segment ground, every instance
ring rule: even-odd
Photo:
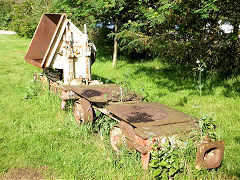
[[[46,171],[47,167],[42,167],[42,168],[37,170],[29,167],[24,167],[26,168],[13,168],[9,170],[4,174],[3,175],[0,179],[2,180],[13,179],[17,180],[24,179],[29,179],[33,180],[38,179],[44,179],[44,171]]]
[[[16,34],[16,33],[12,31],[0,30],[0,34]]]

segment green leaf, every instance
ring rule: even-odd
[[[96,111],[95,113],[96,117],[100,116],[101,112],[100,111]]]
[[[107,100],[107,94],[104,94],[104,100]]]
[[[172,176],[174,173],[175,175],[175,173],[177,170],[173,168],[172,167],[169,171],[169,176]]]
[[[156,162],[151,162],[149,165],[150,167],[155,168],[159,166]]]
[[[158,8],[159,11],[167,9],[172,5],[170,4],[166,4]]]
[[[196,87],[199,89],[200,91],[203,87],[203,85],[200,85]]]
[[[176,150],[175,150],[171,152],[173,153],[171,154],[177,155],[180,153]]]
[[[164,180],[167,180],[168,179],[168,175],[165,171],[164,173],[161,174],[163,175],[161,175]]]
[[[123,7],[121,7],[120,6],[119,11],[121,11],[125,8]]]
[[[157,169],[153,171],[153,176],[155,177],[159,176],[162,172],[162,170],[161,169]]]
[[[173,162],[172,166],[177,169],[179,169],[179,163],[177,159]]]
[[[166,167],[170,165],[165,161],[162,160],[159,164],[161,166],[165,166]]]

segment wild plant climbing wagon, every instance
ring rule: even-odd
[[[196,123],[197,119],[179,111],[159,103],[147,102],[142,102],[142,97],[120,86],[113,84],[104,84],[100,81],[91,79],[91,66],[95,59],[96,49],[93,43],[88,39],[85,26],[83,33],[69,20],[65,14],[43,14],[37,29],[29,47],[25,60],[39,68],[43,69],[43,73],[35,75],[35,79],[39,79],[44,83],[48,82],[51,89],[57,93],[61,93],[60,97],[62,100],[61,109],[64,109],[68,100],[75,100],[73,111],[76,122],[80,125],[87,123],[92,123],[94,118],[94,111],[97,110],[112,118],[119,123],[110,130],[110,140],[112,148],[118,152],[122,145],[135,149],[141,153],[141,157],[144,169],[147,169],[150,158],[150,153],[153,144],[157,144],[157,148],[161,148],[167,139],[177,147],[181,144],[180,137],[188,133],[197,128]],[[214,141],[207,139],[198,146],[196,168],[205,168],[209,169],[218,167],[221,163],[224,151],[224,141]]]

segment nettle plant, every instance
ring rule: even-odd
[[[166,179],[168,179],[169,177],[173,177],[176,178],[180,175],[178,174],[183,171],[183,167],[184,163],[183,164],[182,157],[180,151],[180,149],[173,146],[170,141],[167,140],[161,149],[157,149],[157,144],[154,144],[153,150],[151,152],[151,162],[149,165],[152,169],[153,167],[153,176],[157,178]]]
[[[201,139],[202,140],[204,136],[208,133],[210,137],[211,138],[216,140],[217,139],[214,129],[215,131],[215,123],[212,118],[208,115],[203,115],[202,110],[202,90],[204,86],[203,85],[202,78],[202,74],[205,68],[207,67],[203,60],[197,60],[196,63],[197,63],[197,67],[194,69],[197,70],[199,74],[198,85],[197,87],[199,91],[200,99],[200,111],[201,117],[199,121],[198,122],[199,127],[200,131]]]
[[[101,137],[108,136],[112,127],[116,124],[117,124],[117,122],[108,116],[107,116],[103,114],[99,111],[95,111],[95,121],[93,125],[93,131],[99,133]]]

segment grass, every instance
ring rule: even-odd
[[[28,99],[24,99],[26,92],[28,92],[30,87],[34,89],[30,84],[33,73],[41,71],[25,62],[23,58],[30,42],[30,39],[21,39],[15,36],[0,35],[0,42],[1,47],[0,52],[1,56],[0,65],[0,77],[1,81],[0,86],[0,159],[0,176],[14,168],[19,168],[30,167],[34,169],[46,169],[43,173],[48,177],[70,179],[74,178],[87,179],[141,179],[150,177],[148,173],[143,172],[141,168],[140,157],[135,154],[118,158],[112,151],[108,139],[103,139],[99,136],[94,134],[90,131],[88,126],[78,127],[70,111],[61,111],[60,106],[61,102],[57,96],[53,95],[49,92],[38,92],[38,96],[33,97]]]
[[[19,38],[14,35],[0,35],[0,138],[0,177],[8,171],[14,168],[30,167],[34,169],[46,169],[42,172],[46,178],[83,179],[151,179],[151,172],[144,172],[141,168],[140,158],[138,153],[126,153],[121,157],[117,157],[111,149],[107,138],[102,138],[97,134],[93,134],[89,126],[77,127],[71,111],[61,111],[59,98],[47,91],[41,91],[40,88],[35,88],[31,86],[32,75],[41,71],[23,60],[28,47],[30,40]],[[100,55],[92,67],[93,79],[100,79],[103,81],[111,81],[116,83],[120,81],[128,79],[131,89],[147,97],[149,101],[160,102],[196,117],[200,118],[202,114],[208,114],[216,121],[217,127],[217,133],[221,140],[226,141],[226,146],[224,158],[222,165],[218,170],[205,171],[201,173],[183,174],[181,179],[193,179],[197,178],[208,179],[217,179],[240,178],[240,173],[239,169],[240,161],[239,151],[240,147],[240,103],[239,99],[240,93],[240,76],[234,78],[224,79],[214,76],[203,77],[203,94],[200,101],[199,93],[196,87],[198,84],[198,74],[191,69],[183,69],[160,63],[158,59],[146,62],[129,62],[126,60],[120,60],[117,64],[117,68],[111,68],[111,59]],[[37,95],[25,100],[24,98],[30,87],[37,91]],[[202,104],[201,108],[197,105]]]

